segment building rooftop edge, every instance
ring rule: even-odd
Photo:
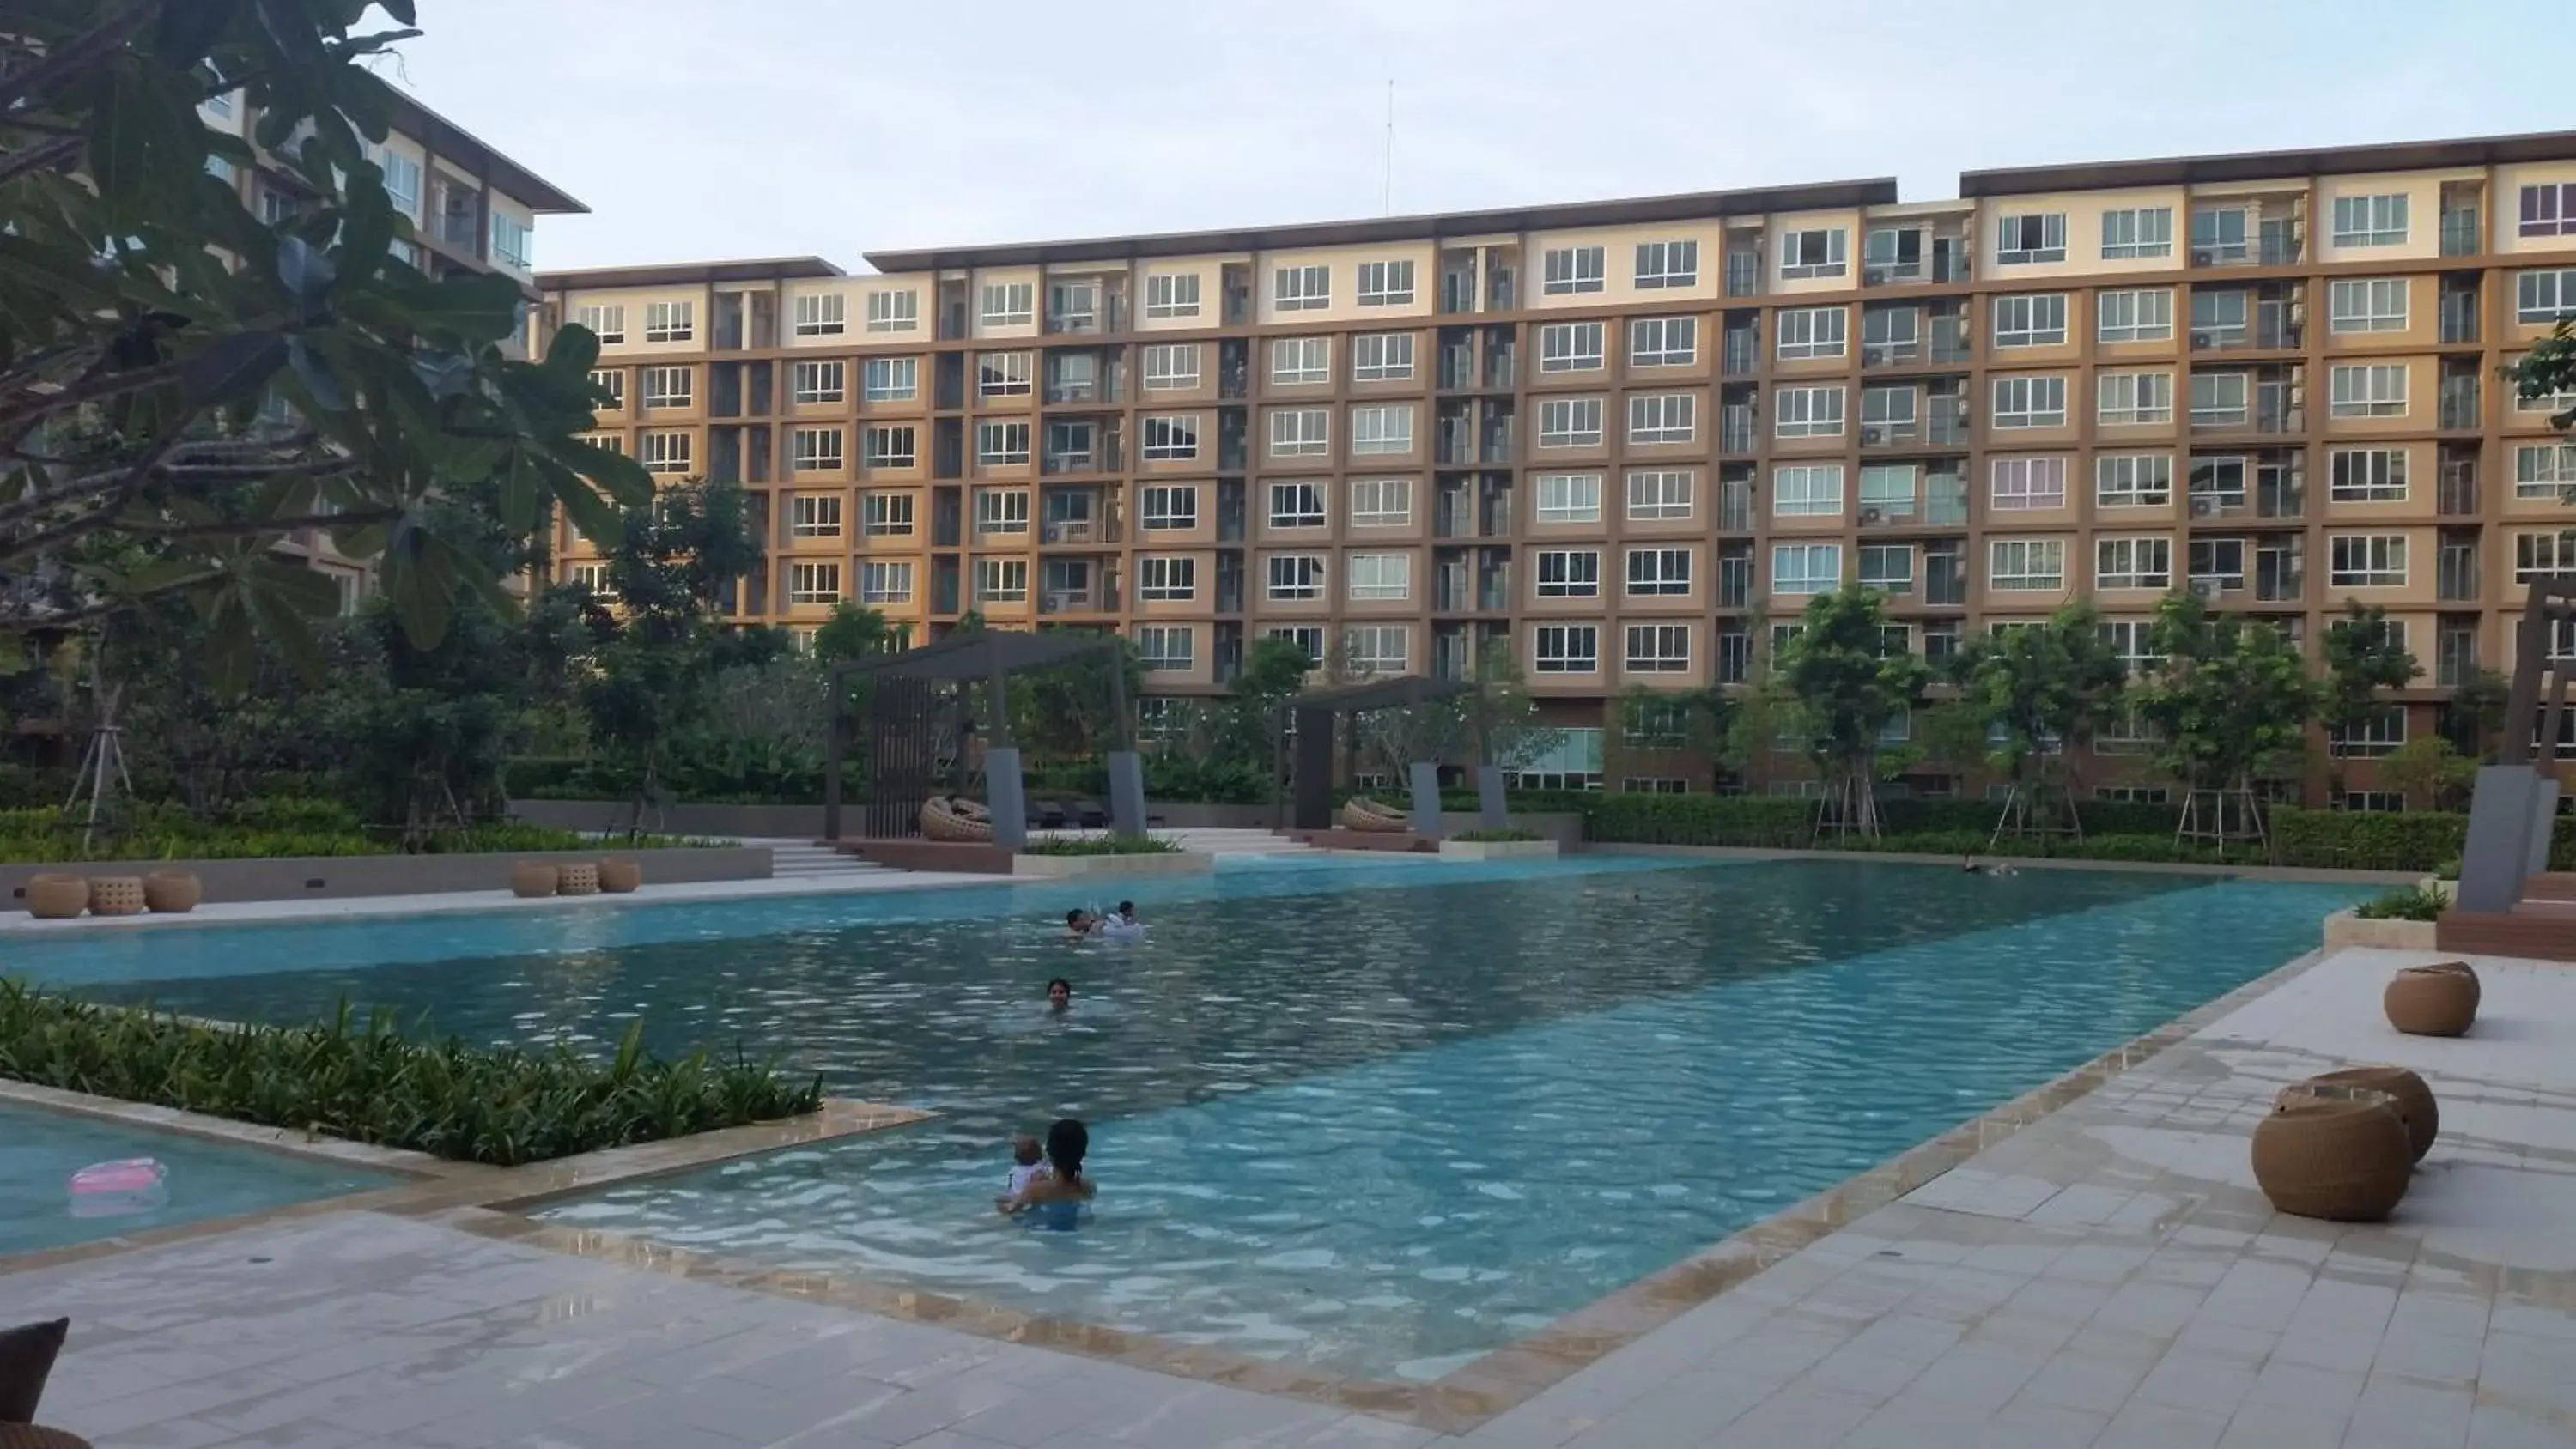
[[[589,214],[591,208],[397,86],[388,84],[392,126],[422,142],[431,152],[463,162],[479,157],[486,165],[467,169],[486,173],[490,184],[538,214]]]
[[[731,281],[770,281],[832,278],[846,275],[844,270],[823,257],[807,256],[628,265],[541,271],[534,278],[540,288],[583,288],[606,289],[707,284]]]
[[[2082,162],[1961,172],[1959,190],[1961,198],[2186,184],[2253,181],[2304,176],[2441,169],[2539,160],[2576,160],[2576,130],[2482,137],[2217,154],[2104,162]]]

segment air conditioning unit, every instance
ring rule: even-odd
[[[2215,599],[2220,594],[2220,584],[2218,580],[2209,578],[2194,578],[2189,581],[2189,589],[2192,594],[2203,599]]]
[[[1886,440],[1886,429],[1881,426],[1863,426],[1860,430],[1860,441],[1865,446],[1879,445]]]
[[[2215,333],[2210,330],[2192,330],[2189,335],[2189,344],[2192,349],[2199,350],[2211,348],[2216,345]]]
[[[1864,526],[1881,525],[1887,520],[1884,508],[1861,508],[1858,521]]]
[[[1881,285],[1886,283],[1892,274],[1892,268],[1885,265],[1865,266],[1863,275],[1864,285]]]
[[[2212,249],[2196,248],[2191,251],[2191,263],[2196,266],[2204,266],[2212,264],[2216,256]]]
[[[2216,508],[2216,500],[2206,497],[2195,497],[2190,500],[2190,510],[2193,517],[2204,517],[2214,515]]]
[[[1862,356],[1864,366],[1880,366],[1888,363],[1890,350],[1886,345],[1864,346]]]

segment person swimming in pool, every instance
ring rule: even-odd
[[[1073,908],[1066,913],[1065,920],[1070,939],[1078,941],[1091,937],[1101,922],[1089,912],[1080,908]]]
[[[1072,989],[1068,980],[1061,977],[1049,979],[1046,990],[1049,1015],[1061,1016],[1070,1012]]]
[[[1057,1231],[1073,1230],[1096,1192],[1095,1183],[1081,1172],[1088,1145],[1087,1127],[1078,1119],[1064,1118],[1051,1124],[1044,1143],[1048,1169],[1045,1175],[1032,1178],[1018,1194],[998,1206],[1003,1215],[1018,1217],[1030,1228]]]
[[[1098,918],[1093,932],[1104,940],[1139,942],[1146,936],[1148,927],[1137,918],[1133,901],[1121,901],[1115,910]]]

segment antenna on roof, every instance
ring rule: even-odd
[[[1392,190],[1395,149],[1395,82],[1391,77],[1387,84],[1387,115],[1386,120],[1384,182],[1382,193],[1382,213],[1392,216]]]

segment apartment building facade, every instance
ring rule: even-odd
[[[2378,805],[2367,762],[2429,727],[2452,687],[2506,658],[2523,582],[2576,569],[2576,453],[2547,424],[2555,403],[2519,404],[2497,372],[2576,305],[2576,133],[1967,173],[1954,200],[1907,203],[1883,180],[1253,230],[872,254],[859,277],[814,258],[547,274],[541,326],[581,321],[603,336],[601,437],[665,478],[736,481],[750,488],[768,559],[737,591],[735,618],[798,628],[854,598],[933,637],[971,610],[999,627],[1114,627],[1136,641],[1158,698],[1222,693],[1257,638],[1283,634],[1352,671],[1462,676],[1492,642],[1507,643],[1567,746],[1524,771],[1532,783],[1678,789],[1707,774],[1624,724],[1623,693],[1748,683],[1815,593],[1856,583],[1887,593],[1897,646],[1937,659],[1974,635],[2090,599],[2124,652],[2143,662],[2148,615],[2174,589],[2280,624],[2310,652],[2351,601],[2381,606],[2426,670],[2377,727],[2336,743],[2356,805]],[[2085,776],[2124,789],[2142,741],[2110,739]],[[598,552],[565,533],[559,577],[599,579]]]

